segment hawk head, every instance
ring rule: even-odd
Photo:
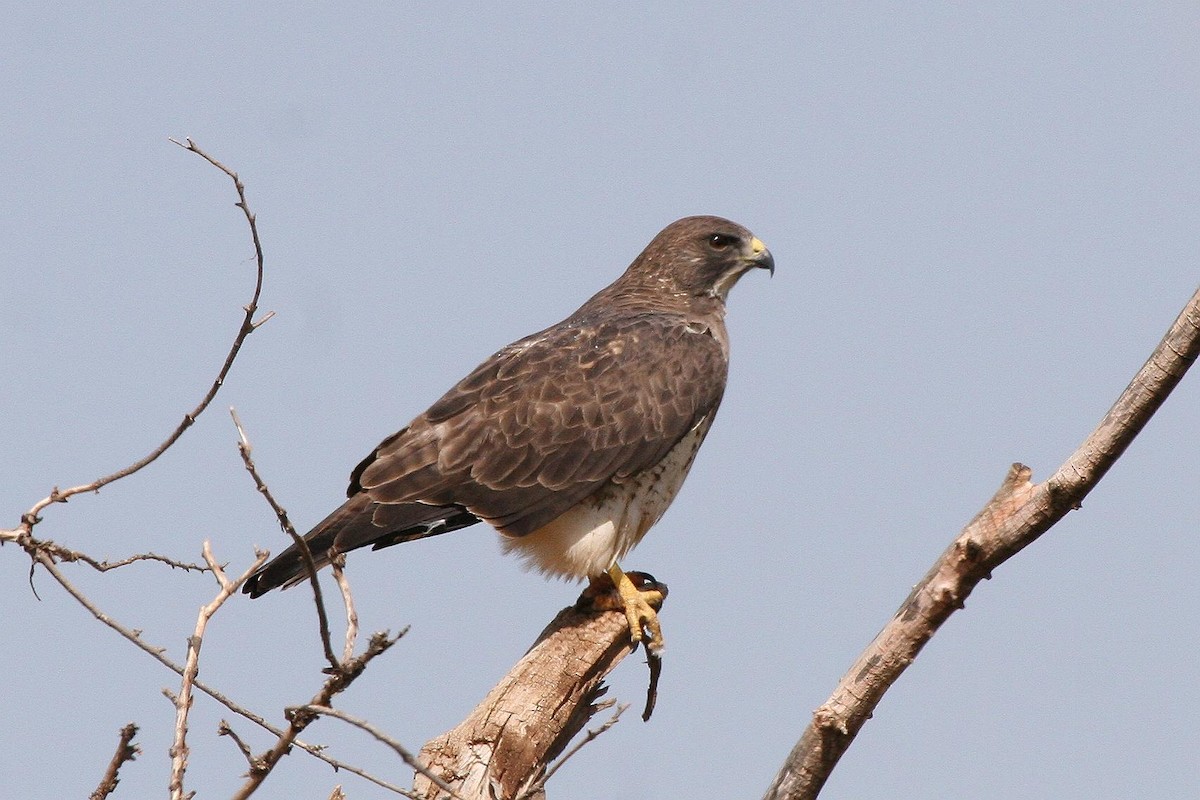
[[[698,297],[709,296],[724,301],[729,291],[739,278],[752,268],[764,268],[774,273],[774,259],[765,245],[746,228],[723,218],[712,216],[692,216],[673,222],[658,234],[629,268],[627,275],[640,283],[651,282],[668,291]]]

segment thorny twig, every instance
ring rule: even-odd
[[[135,554],[115,561],[99,560],[85,553],[67,548],[50,540],[38,540],[31,537],[29,541],[33,547],[49,553],[61,562],[81,562],[101,573],[127,566],[138,562],[147,561],[162,563],[173,568],[187,571],[208,572],[209,568],[196,563],[186,562],[151,552]]]
[[[326,659],[329,663],[329,671],[335,672],[343,667],[333,652],[328,618],[318,577],[316,563],[306,541],[296,531],[289,518],[285,509],[279,504],[258,472],[251,456],[251,445],[235,409],[230,407],[230,412],[239,435],[238,449],[246,469],[251,476],[259,493],[264,497],[275,513],[283,530],[290,536],[300,552],[313,593],[318,618],[320,638]]]
[[[98,786],[89,796],[89,800],[105,800],[116,788],[119,782],[118,774],[121,766],[128,761],[133,761],[141,751],[139,747],[132,742],[138,730],[137,724],[129,723],[122,728],[119,734],[119,741],[115,752]]]

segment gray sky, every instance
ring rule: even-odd
[[[870,4],[852,9],[765,3],[753,12],[700,3],[590,8],[465,3],[417,8],[82,6],[10,9],[0,35],[0,294],[4,299],[0,496],[5,528],[52,487],[86,482],[140,457],[168,433],[212,381],[253,286],[252,252],[228,180],[166,139],[188,135],[241,173],[263,234],[268,270],[262,306],[278,314],[251,338],[212,410],[154,467],[101,493],[48,509],[38,534],[103,557],[149,550],[194,559],[206,537],[234,570],[284,538],[241,467],[226,407],[238,407],[266,479],[303,529],[338,504],[353,464],[498,346],[559,319],[616,276],[664,224],[690,213],[720,213],[748,226],[773,249],[777,275],[750,274],[730,297],[733,368],[721,414],[677,503],[625,565],[652,572],[672,588],[662,619],[670,642],[657,713],[647,726],[631,713],[554,778],[552,797],[759,797],[812,712],[934,559],[1019,459],[1045,478],[1095,425],[1196,287],[1200,241],[1200,8],[1194,5]],[[1189,377],[1083,507],[978,589],[886,698],[828,784],[824,797],[1181,797],[1200,788],[1194,741],[1200,698],[1198,375]],[[482,527],[349,560],[364,629],[413,627],[339,702],[415,747],[461,720],[578,589],[524,573]],[[0,674],[4,675],[0,776],[10,797],[84,797],[96,784],[124,722],[137,721],[145,755],[124,769],[117,797],[162,796],[173,711],[158,691],[178,679],[94,621],[43,574],[30,592],[27,559],[11,546],[0,551]],[[228,604],[206,636],[201,676],[269,717],[316,691],[321,660],[309,595],[295,591]],[[66,568],[97,603],[179,657],[213,581],[148,564],[105,575]],[[214,735],[224,709],[201,697],[192,715],[190,785],[202,797],[228,796],[246,765],[231,743]],[[383,791],[293,754],[261,795],[324,798],[337,781],[357,800]],[[407,772],[366,736],[326,720],[307,732],[341,758],[406,782]],[[636,657],[618,669],[609,695],[639,705],[646,673]],[[268,743],[249,723],[230,720],[257,750]]]

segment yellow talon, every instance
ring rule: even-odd
[[[614,563],[607,572],[620,597],[630,629],[630,638],[633,643],[644,642],[648,651],[656,656],[662,653],[664,643],[661,627],[655,607],[661,605],[665,595],[658,588],[646,589],[639,589],[619,565]]]

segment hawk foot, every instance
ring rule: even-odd
[[[664,640],[657,612],[668,592],[666,585],[657,581],[650,574],[635,572],[626,573],[615,564],[604,577],[594,578],[585,595],[594,607],[601,610],[622,610],[630,626],[630,637],[633,644],[643,642],[650,653],[656,656],[662,652]]]

